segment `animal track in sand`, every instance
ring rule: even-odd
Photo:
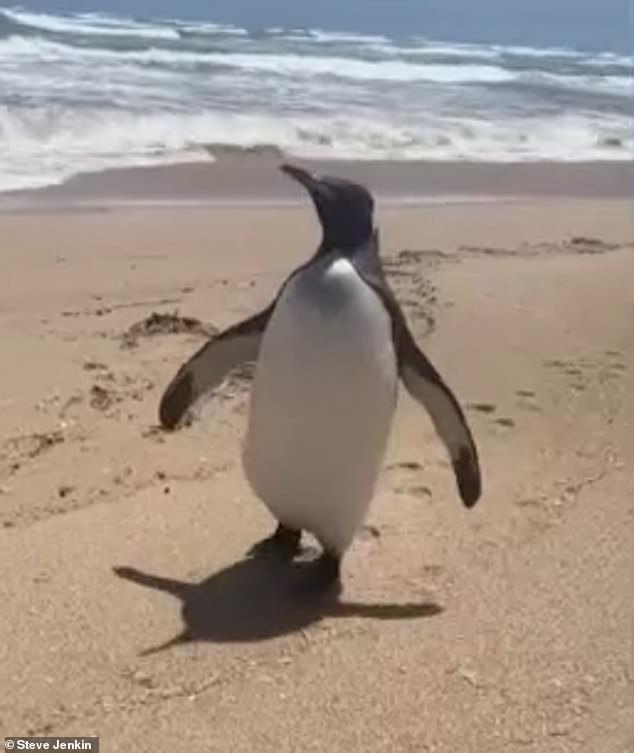
[[[624,361],[623,354],[618,351],[606,351],[596,356],[571,357],[567,359],[551,359],[544,361],[543,366],[554,373],[567,379],[570,389],[576,393],[580,393],[594,386],[621,379],[627,370],[627,365]]]
[[[127,402],[132,401],[141,402],[144,398],[146,393],[154,389],[155,385],[153,381],[145,377],[136,377],[128,375],[116,375],[109,370],[100,372],[97,376],[97,380],[89,390],[89,403],[92,408],[111,417],[120,417],[121,411],[116,408]]]
[[[488,403],[469,403],[466,407],[468,411],[473,411],[491,416],[496,412],[497,408],[494,404]],[[500,417],[496,418],[492,418],[493,423],[504,428],[511,428],[515,426],[515,421],[508,417]]]
[[[500,257],[524,255],[527,253],[517,250],[496,247],[474,246],[464,245],[459,247],[460,254],[464,254],[480,256]]]
[[[204,481],[225,471],[228,466],[224,464],[212,465],[206,463],[197,466],[188,473],[173,473],[168,476],[164,473],[153,471],[147,468],[125,465],[110,469],[102,478],[96,479],[96,485],[88,483],[84,486],[62,483],[49,490],[48,499],[43,499],[41,504],[16,505],[11,509],[3,510],[4,519],[0,522],[0,526],[7,528],[25,527],[52,517],[71,513],[91,506],[97,503],[118,503],[148,488],[156,487],[157,494],[169,494],[173,488],[165,481],[177,482]]]
[[[108,366],[101,362],[88,359],[87,358],[83,365],[83,369],[86,371],[108,371]]]
[[[564,520],[567,512],[574,507],[581,492],[587,488],[599,483],[619,467],[609,460],[603,468],[576,479],[566,478],[553,481],[550,487],[531,496],[521,497],[515,501],[516,505],[524,510],[527,516],[527,520],[533,532],[539,534]]]
[[[402,495],[408,495],[416,497],[432,497],[432,490],[427,486],[420,483],[416,483],[415,479],[419,472],[423,470],[423,466],[418,461],[397,461],[387,466],[385,471],[405,471],[405,477],[412,479],[408,482],[400,483],[392,487],[395,494]]]
[[[140,402],[144,400],[147,393],[154,389],[155,383],[147,377],[134,374],[116,373],[104,362],[88,359],[82,364],[82,369],[92,376],[92,384],[86,389],[77,389],[64,401],[57,392],[38,401],[35,407],[38,412],[53,415],[66,426],[70,424],[81,425],[90,417],[85,413],[86,409],[98,411],[111,418],[121,417],[125,410],[124,405],[133,402]]]
[[[384,262],[384,267],[386,274],[393,284],[398,299],[407,317],[417,321],[423,321],[427,327],[423,336],[428,335],[435,329],[434,309],[438,306],[438,299],[437,290],[429,278],[431,271],[440,263],[452,259],[450,255],[438,250],[413,250],[405,249],[394,255],[387,257]]]
[[[90,402],[91,407],[97,410],[104,412],[110,408],[115,400],[114,394],[112,391],[108,390],[97,384],[96,384],[91,387],[90,394],[91,397]]]
[[[432,497],[432,490],[428,486],[420,484],[410,487],[407,492],[417,497]]]
[[[206,324],[195,318],[191,317],[181,316],[177,312],[169,313],[152,312],[149,316],[131,326],[121,337],[121,345],[124,349],[137,347],[141,338],[153,337],[158,335],[177,334],[190,334],[208,337],[218,333],[218,329],[210,324]]]
[[[402,469],[414,471],[421,470],[424,468],[419,462],[415,461],[398,461],[387,466],[386,470]]]
[[[92,316],[101,317],[109,314],[115,311],[136,308],[141,308],[151,306],[172,305],[181,303],[181,298],[167,298],[158,300],[142,301],[134,301],[127,303],[118,303],[100,306],[94,309],[74,310],[65,310],[60,313],[64,318],[74,318],[84,316]],[[94,300],[101,302],[104,299],[100,296],[93,296]]]
[[[427,486],[420,484],[409,485],[405,484],[393,487],[393,492],[398,495],[405,495],[420,498],[424,497],[428,498],[432,497],[432,490]]]
[[[471,403],[466,406],[468,410],[475,411],[486,414],[490,414],[496,411],[496,407],[494,404],[486,403]]]
[[[518,389],[515,394],[519,398],[516,403],[518,408],[522,410],[538,413],[543,412],[540,406],[536,401],[536,394],[533,390],[527,389]]]
[[[4,441],[0,450],[0,460],[6,467],[6,474],[11,475],[18,471],[26,461],[34,459],[66,440],[62,430],[53,430],[48,432],[38,432],[10,437]]]
[[[619,244],[606,242],[600,239],[576,236],[556,242],[551,242],[523,244],[515,248],[508,248],[464,245],[459,248],[459,253],[474,256],[505,257],[528,257],[545,256],[559,254],[577,254],[582,255],[601,254],[629,247],[630,244],[624,243]]]
[[[563,244],[565,248],[580,254],[597,254],[604,253],[615,250],[620,247],[618,244],[610,243],[595,238],[579,236],[574,236]]]
[[[436,249],[404,249],[398,253],[398,259],[404,262],[418,263],[429,260],[444,261],[452,261],[457,259],[456,254]]]

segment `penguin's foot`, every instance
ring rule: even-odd
[[[292,560],[295,555],[300,551],[301,530],[292,529],[279,524],[274,533],[270,536],[254,544],[248,552],[248,556],[256,558],[264,558],[282,560]]]
[[[328,596],[335,597],[339,595],[341,591],[340,569],[341,559],[338,555],[325,551],[319,558],[306,568],[299,579],[292,588],[292,595],[303,599],[311,599]]]

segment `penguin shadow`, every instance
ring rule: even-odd
[[[311,562],[282,563],[259,558],[246,558],[212,575],[199,583],[182,581],[146,573],[131,567],[114,567],[114,573],[119,577],[144,587],[164,592],[180,600],[184,627],[180,633],[162,644],[142,651],[141,656],[147,656],[187,642],[216,642],[221,643],[262,641],[301,631],[325,618],[361,618],[381,620],[398,620],[431,617],[441,613],[444,608],[432,602],[392,604],[388,603],[366,603],[341,601],[338,593],[311,599],[298,597],[292,588],[311,566]]]

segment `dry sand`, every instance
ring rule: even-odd
[[[274,572],[241,558],[251,544],[271,530],[272,522],[243,479],[238,453],[245,422],[247,382],[231,380],[198,423],[170,436],[156,430],[157,401],[167,380],[207,333],[247,315],[269,299],[285,275],[316,245],[316,224],[309,209],[177,209],[14,215],[1,217],[0,379],[0,730],[5,734],[99,734],[104,752],[407,751],[414,753],[624,753],[632,749],[632,516],[634,505],[634,266],[632,214],[626,201],[539,200],[497,205],[383,208],[380,215],[386,264],[417,337],[466,406],[481,451],[485,496],[472,512],[461,508],[446,459],[425,413],[403,395],[382,480],[367,525],[345,560],[343,601],[320,612],[294,609]],[[165,331],[164,320],[129,331],[156,312],[196,318],[180,332]]]

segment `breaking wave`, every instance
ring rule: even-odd
[[[43,14],[16,8],[0,8],[0,191],[59,182],[77,172],[117,166],[208,158],[208,154],[277,150],[294,156],[366,159],[486,160],[490,161],[631,159],[632,59],[610,52],[588,53],[570,49],[468,44],[414,37],[403,39],[312,29],[249,30],[235,26],[170,19],[137,19],[96,14]]]

